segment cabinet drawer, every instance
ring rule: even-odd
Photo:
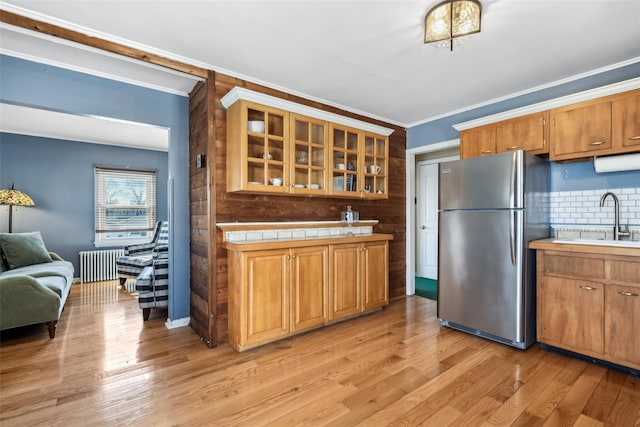
[[[600,259],[572,256],[550,255],[545,255],[543,259],[543,270],[545,274],[555,274],[575,277],[586,278],[591,280],[604,279],[604,260]]]
[[[617,282],[621,282],[635,284],[640,286],[640,262],[636,261],[614,260],[616,259],[610,261],[610,280]]]

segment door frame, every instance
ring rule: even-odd
[[[416,185],[416,156],[422,154],[444,150],[452,148],[459,147],[460,143],[459,139],[455,139],[438,143],[412,148],[406,150],[406,216],[407,220],[406,227],[406,295],[413,295],[415,292],[415,265],[416,261],[415,246],[416,242],[415,231],[416,224],[415,209]],[[435,163],[451,158],[451,156],[438,159],[433,159]]]

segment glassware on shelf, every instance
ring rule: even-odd
[[[341,222],[344,222],[348,224],[348,229],[346,235],[348,237],[353,237],[354,235],[352,227],[353,223],[359,222],[359,211],[352,211],[352,206],[347,206],[347,211],[341,212]]]

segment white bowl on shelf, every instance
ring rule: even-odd
[[[308,188],[313,189],[320,189],[320,185],[318,184],[310,184],[310,187]]]
[[[282,178],[278,177],[273,177],[269,179],[269,182],[274,186],[281,186],[283,181]]]
[[[248,121],[248,130],[252,132],[263,133],[265,128],[265,124],[264,121]]]

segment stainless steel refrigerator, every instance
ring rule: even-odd
[[[549,162],[521,151],[441,163],[439,167],[439,248],[437,314],[441,324],[522,349],[535,342],[535,251],[528,249],[528,241],[549,237]]]

